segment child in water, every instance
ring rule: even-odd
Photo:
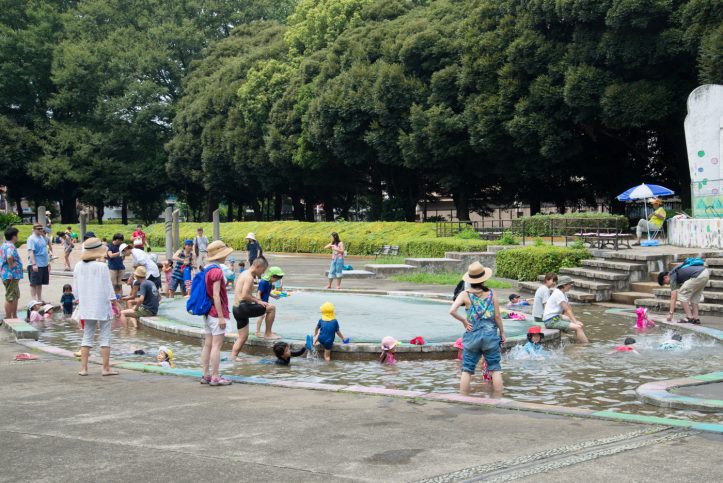
[[[27,310],[26,321],[31,322],[38,322],[43,320],[43,315],[39,312],[43,306],[42,302],[35,300],[33,300],[27,304]]]
[[[165,346],[159,346],[158,353],[156,357],[157,363],[155,364],[165,368],[174,368],[173,359],[173,351]],[[137,353],[138,351],[133,352]]]
[[[391,336],[387,336],[382,339],[381,344],[382,351],[380,355],[380,363],[385,364],[394,365],[396,361],[395,356],[395,347],[401,343]]]
[[[670,339],[663,342],[658,346],[658,350],[683,350],[682,336],[679,334],[673,334]]]
[[[288,343],[281,341],[277,341],[273,347],[273,351],[277,358],[274,364],[281,365],[290,365],[290,361],[292,357],[298,357],[302,355],[306,352],[306,346],[292,352],[291,347]]]
[[[338,335],[344,343],[348,343],[348,339],[345,339],[340,330],[339,324],[335,317],[335,312],[334,305],[330,302],[325,302],[321,307],[321,319],[317,322],[313,342],[315,346],[319,342],[324,348],[324,361],[331,361],[331,351],[336,336]]]
[[[62,289],[63,293],[61,297],[60,302],[63,308],[63,312],[65,316],[71,316],[73,311],[73,305],[78,304],[75,300],[74,294],[72,292],[72,286],[69,284],[65,284]]]
[[[625,337],[624,341],[622,346],[617,346],[611,354],[617,352],[631,352],[635,354],[639,354],[633,347],[636,341],[633,337]]]
[[[541,342],[544,336],[539,326],[532,326],[528,329],[527,336],[528,342],[523,346],[523,350],[528,354],[542,354],[544,351],[543,345],[542,347]]]
[[[508,298],[509,302],[507,306],[509,308],[514,308],[525,307],[530,305],[529,299],[522,299],[520,295],[512,293]]]

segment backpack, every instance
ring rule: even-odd
[[[456,286],[453,292],[453,300],[456,300],[457,296],[465,289],[465,284],[464,280],[460,280],[460,281]]]
[[[700,258],[694,257],[692,258],[686,258],[682,265],[681,264],[678,268],[680,269],[685,268],[691,266],[703,266],[705,265],[705,261]]]
[[[190,296],[186,305],[187,312],[192,315],[206,316],[211,310],[213,303],[212,298],[208,297],[206,289],[206,275],[211,268],[220,268],[215,264],[211,264],[198,273],[193,277]]]

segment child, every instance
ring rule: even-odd
[[[240,263],[239,261],[239,274],[244,272],[245,270],[245,262],[241,261]]]
[[[157,365],[167,368],[174,368],[173,359],[173,351],[165,346],[160,346],[158,352],[156,359],[157,359]]]
[[[346,340],[340,330],[339,324],[335,317],[335,312],[334,305],[330,302],[326,302],[320,307],[321,313],[321,317],[316,326],[313,342],[315,346],[319,342],[324,348],[324,361],[331,361],[331,351],[335,338],[337,335],[344,341]]]
[[[62,289],[63,293],[61,297],[60,302],[63,308],[63,314],[66,316],[71,316],[73,311],[73,305],[78,304],[75,300],[74,294],[72,292],[72,286],[69,284],[65,284]]]
[[[31,322],[39,322],[43,320],[43,315],[39,312],[43,305],[43,303],[39,301],[35,300],[31,300],[27,306],[27,310],[26,321]]]
[[[528,329],[527,336],[528,341],[523,347],[524,351],[529,354],[541,354],[544,350],[543,345],[542,347],[541,342],[544,336],[539,326],[532,326]]]
[[[396,346],[400,344],[397,340],[390,336],[387,336],[382,339],[381,344],[382,351],[380,355],[380,363],[385,364],[394,365],[396,361],[395,358],[395,350]]]
[[[281,365],[290,365],[290,359],[293,357],[298,357],[302,355],[306,352],[306,347],[302,347],[302,348],[295,351],[291,351],[291,347],[288,343],[281,341],[277,341],[273,347],[273,351],[277,358],[274,364]]]
[[[232,286],[234,281],[236,277],[235,266],[235,258],[230,256],[225,264],[221,265],[221,268],[224,274],[226,281],[226,286]]]
[[[508,298],[509,300],[508,307],[511,308],[528,306],[530,305],[529,300],[530,299],[522,299],[520,295],[512,293]]]
[[[679,334],[673,334],[671,338],[663,342],[658,346],[658,350],[683,350],[682,336]]]
[[[636,340],[632,337],[626,337],[624,340],[624,345],[615,347],[615,351],[614,351],[610,353],[619,352],[631,352],[637,354],[639,353],[635,350],[633,346],[636,342]]]
[[[283,271],[278,267],[274,266],[269,268],[258,284],[258,292],[257,296],[264,302],[269,303],[269,297],[274,297],[272,298],[277,299],[281,296],[272,294],[273,285],[277,281],[282,279],[284,275]],[[261,330],[261,326],[267,315],[265,314],[257,319],[256,329],[255,333],[256,337],[262,337]]]
[[[39,312],[43,317],[43,318],[47,320],[52,319],[53,312],[55,308],[53,305],[49,304],[44,304],[39,311]]]
[[[171,281],[172,267],[168,260],[167,260],[162,263],[162,268],[161,270],[165,278],[166,284],[166,298],[172,298],[173,294],[170,289],[171,287]]]
[[[183,276],[183,281],[186,288],[186,297],[190,297],[192,282],[192,268],[190,262],[182,266]]]
[[[647,313],[649,309],[642,307],[637,307],[636,311],[637,318],[636,327],[639,330],[643,330],[649,328],[655,327],[655,324],[648,317]]]

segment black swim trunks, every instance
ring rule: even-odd
[[[263,316],[266,312],[266,308],[260,304],[243,302],[233,307],[233,314],[237,324],[237,329],[240,330],[247,326],[249,322],[249,318]]]

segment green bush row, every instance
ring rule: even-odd
[[[614,215],[606,213],[573,213],[562,215],[557,214],[549,215],[537,215],[517,218],[512,221],[511,231],[515,234],[520,236],[524,233],[526,237],[549,236],[559,236],[572,235],[582,230],[595,230],[599,228],[625,230],[629,229],[630,223],[627,217],[623,215]]]
[[[496,276],[511,279],[533,281],[541,274],[548,272],[558,272],[561,267],[577,267],[582,259],[592,258],[588,249],[552,246],[532,246],[498,251],[496,258]]]
[[[442,257],[446,251],[486,251],[487,243],[483,241],[458,238],[436,238],[435,223],[381,222],[344,222],[314,223],[291,221],[277,222],[245,222],[221,223],[220,229],[221,239],[234,249],[243,250],[246,245],[245,236],[252,231],[265,251],[295,253],[329,253],[323,247],[330,242],[330,234],[334,231],[338,232],[350,255],[371,255],[383,245],[399,245],[401,255],[416,257]],[[106,237],[109,241],[114,233],[121,232],[129,240],[136,225],[103,225],[87,225],[87,231],[93,231],[99,238]],[[213,223],[181,223],[179,231],[181,240],[194,238],[197,228],[202,227],[209,238],[213,235]],[[165,226],[159,223],[144,228],[153,246],[163,246],[165,242]],[[21,225],[20,229],[19,242],[23,244],[31,232],[30,225]],[[66,226],[55,225],[54,232]],[[73,231],[79,231],[79,225],[72,225]]]

